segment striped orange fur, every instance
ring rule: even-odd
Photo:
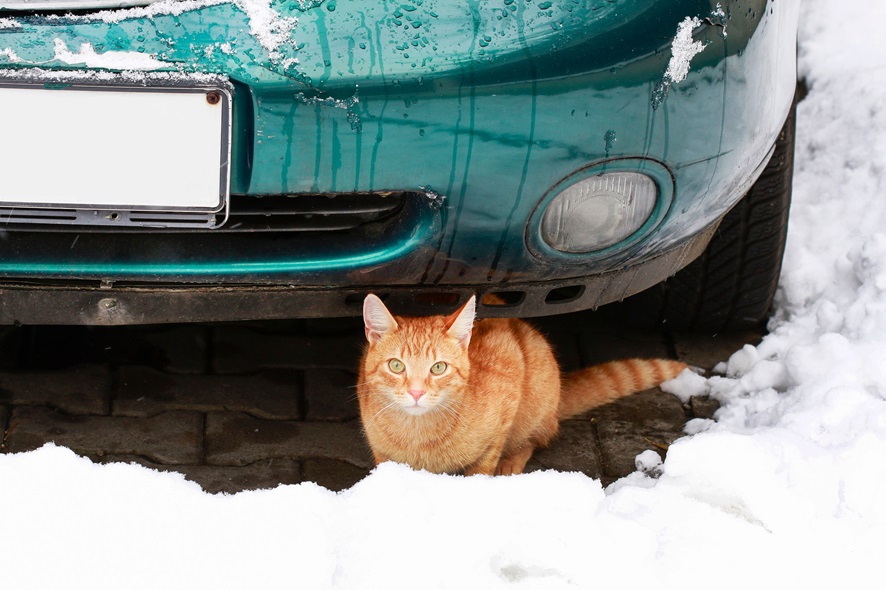
[[[663,359],[615,361],[571,373],[562,378],[550,344],[529,324],[517,319],[486,319],[474,324],[475,302],[473,297],[456,314],[421,318],[393,317],[379,298],[369,294],[364,303],[364,320],[368,344],[360,363],[357,390],[363,428],[377,463],[392,460],[437,473],[520,474],[535,448],[546,446],[558,433],[559,421],[675,377],[686,367],[683,363]]]
[[[665,359],[638,359],[634,358],[609,362],[566,374],[562,382],[558,416],[560,420],[564,420],[631,394],[651,388],[677,376],[688,366],[683,362]]]

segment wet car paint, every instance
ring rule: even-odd
[[[171,254],[160,260],[76,261],[60,253],[0,252],[0,270],[4,275],[114,279],[122,277],[298,282],[302,284],[489,284],[580,276],[629,265],[705,229],[736,201],[768,152],[789,108],[794,84],[794,46],[798,8],[792,3],[679,1],[561,2],[425,2],[418,3],[360,2],[220,3],[165,15],[166,4],[74,16],[7,16],[16,25],[0,28],[0,48],[8,49],[3,77],[39,67],[44,70],[94,69],[58,60],[59,48],[82,58],[84,42],[98,54],[120,52],[154,56],[161,72],[222,74],[235,85],[232,191],[251,195],[415,190],[430,195],[418,223],[380,247],[332,256],[322,249],[270,252],[261,260]],[[659,223],[637,239],[601,254],[575,256],[527,248],[539,232],[532,213],[560,181],[589,167],[599,171],[622,158],[670,172],[672,200]],[[677,26],[688,16],[702,19],[693,35],[705,48],[692,58],[687,78],[661,91]],[[430,206],[438,194],[445,199],[442,207]]]

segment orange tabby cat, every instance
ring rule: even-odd
[[[369,343],[362,359],[357,390],[363,427],[377,463],[392,460],[437,473],[494,474],[520,474],[535,448],[546,446],[557,434],[559,421],[635,392],[650,388],[679,374],[687,365],[674,360],[633,360],[610,362],[569,374],[563,381],[551,348],[545,338],[525,322],[517,319],[485,319],[474,324],[475,302],[474,296],[454,315],[419,318],[393,317],[379,298],[370,294],[364,301],[365,334]]]

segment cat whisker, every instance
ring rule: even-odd
[[[374,415],[372,416],[371,421],[375,421],[376,418],[381,414],[394,406],[398,405],[399,402],[395,400],[382,408]]]
[[[456,411],[455,413],[452,409],[442,405],[439,405],[438,407],[440,411],[444,414],[449,418],[455,420],[459,419],[460,417]]]
[[[455,419],[461,419],[461,414],[458,410],[458,401],[452,398],[448,398],[439,403],[437,406],[441,411],[445,413],[449,416]]]

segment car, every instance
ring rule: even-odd
[[[478,295],[480,317],[531,317],[588,309],[627,299],[629,314],[639,321],[717,330],[755,325],[767,316],[777,282],[790,202],[799,3],[764,0],[414,0],[405,2],[314,0],[0,0],[0,220],[0,323],[110,325],[359,315],[365,294],[374,292],[403,314],[443,313]]]

